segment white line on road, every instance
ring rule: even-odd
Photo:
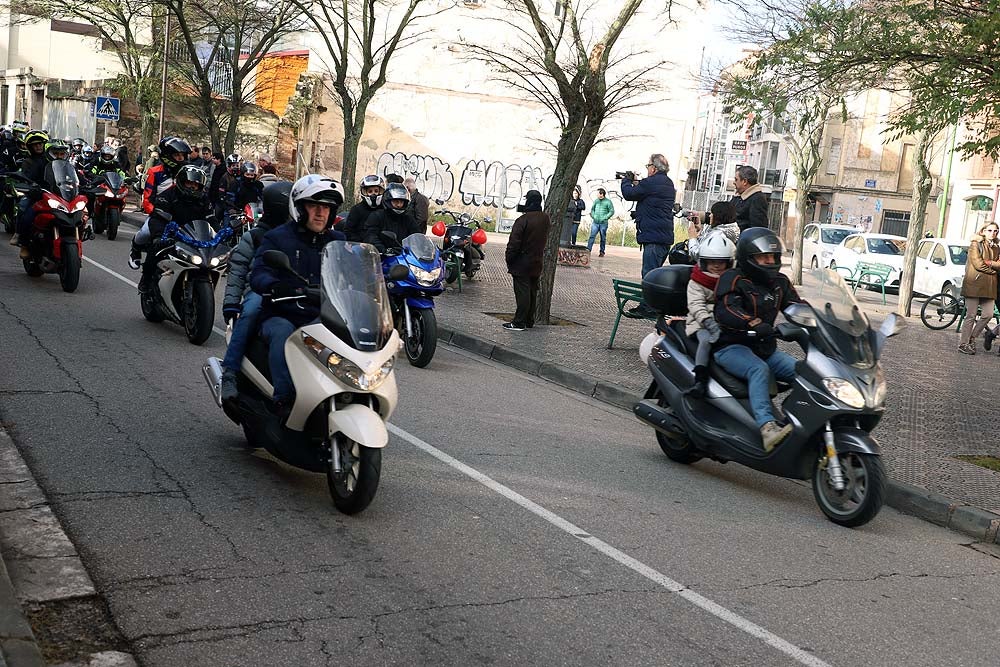
[[[760,626],[692,590],[592,535],[552,512],[395,425],[390,423],[386,428],[391,432],[428,454],[520,506],[594,549],[723,621],[756,638],[802,664],[811,667],[831,667],[828,663]],[[137,287],[136,283],[107,267],[85,256],[86,261],[133,287]],[[213,331],[224,338],[225,331],[213,326]]]
[[[692,590],[601,540],[545,508],[393,424],[387,424],[388,430],[414,446],[555,526],[587,545],[698,607],[787,655],[801,664],[813,667],[830,667],[828,663],[808,652]]]

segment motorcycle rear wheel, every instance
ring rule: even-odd
[[[413,331],[413,336],[405,336],[404,346],[407,358],[410,364],[415,367],[422,368],[427,366],[433,358],[436,349],[437,337],[437,330],[436,317],[433,309],[419,308],[411,308],[411,316]]]
[[[215,313],[214,293],[210,282],[206,280],[196,280],[192,286],[191,304],[184,304],[183,321],[186,335],[191,343],[197,345],[203,344],[211,335]]]
[[[155,299],[155,297],[152,293],[148,294],[140,294],[140,305],[142,314],[147,321],[154,323],[160,323],[166,318]]]
[[[827,468],[825,455],[820,457],[813,474],[812,483],[815,498],[820,508],[830,521],[846,527],[856,527],[866,524],[878,514],[884,501],[885,493],[885,471],[880,457],[876,455],[847,452],[838,455],[847,486],[843,491],[838,491],[833,488]]]
[[[661,449],[666,456],[673,461],[684,464],[690,464],[701,460],[703,457],[689,439],[682,434],[678,434],[674,437],[669,436],[657,430],[655,433],[657,441]],[[660,399],[660,407],[672,412],[672,410],[664,399]]]
[[[23,266],[28,276],[36,278],[43,275],[43,271],[33,259],[22,259]]]
[[[339,474],[334,471],[332,454],[327,469],[328,486],[334,506],[342,513],[352,515],[360,512],[366,508],[374,498],[380,481],[382,452],[381,448],[371,448],[363,446],[340,433],[336,435],[331,446],[338,448],[342,469]]]
[[[116,209],[107,210],[106,217],[107,215],[107,239],[112,241],[116,239],[120,222],[120,212]]]

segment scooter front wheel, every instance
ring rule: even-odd
[[[336,435],[331,447],[336,448],[340,463],[340,472],[334,470],[333,450],[327,470],[328,486],[334,506],[341,512],[351,515],[361,512],[370,504],[376,493],[380,479],[381,469],[381,449],[363,446],[340,433]]]
[[[820,508],[830,521],[846,527],[856,527],[866,524],[878,514],[884,501],[885,493],[885,471],[880,457],[872,454],[864,454],[853,452],[846,452],[838,455],[845,481],[845,487],[841,492],[835,489],[828,471],[826,456],[819,457],[813,476],[812,483],[815,498]]]
[[[656,438],[661,449],[666,456],[673,461],[684,464],[690,464],[701,460],[703,457],[697,449],[685,435],[679,433],[668,435],[660,431],[655,431]],[[665,410],[673,412],[668,404],[662,398],[659,405]]]

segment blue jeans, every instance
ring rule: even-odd
[[[572,226],[572,236],[571,240],[573,246],[577,244],[577,236],[580,225],[580,222],[574,222]]]
[[[713,358],[728,372],[747,381],[750,404],[759,427],[775,419],[769,393],[770,376],[772,372],[777,379],[790,382],[795,376],[795,358],[781,351],[774,351],[766,360],[759,357],[749,347],[742,345],[729,345],[716,351]]]
[[[598,233],[600,234],[600,253],[604,255],[606,247],[606,239],[608,227],[608,222],[593,222],[592,220],[590,235],[587,246],[588,250],[592,250],[596,238]]]
[[[288,320],[280,317],[271,317],[263,321],[261,332],[268,344],[269,352],[269,361],[274,393],[273,397],[275,401],[287,401],[295,395],[294,386],[284,354],[284,344],[297,327]]]
[[[643,254],[641,274],[643,278],[650,271],[663,265],[669,255],[670,245],[664,244],[643,244],[642,249]]]
[[[262,304],[262,297],[253,291],[245,293],[242,304],[242,312],[233,325],[233,330],[222,365],[224,369],[238,371],[247,346],[251,336],[257,329],[258,320]]]

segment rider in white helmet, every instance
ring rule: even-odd
[[[351,208],[343,225],[343,230],[348,240],[361,242],[364,238],[366,221],[370,215],[381,207],[382,199],[386,186],[384,179],[379,176],[373,174],[365,176],[361,181],[359,186],[360,196],[360,201]]]
[[[686,328],[686,335],[696,337],[698,344],[695,362],[695,382],[690,391],[697,396],[704,395],[709,377],[708,368],[711,345],[719,340],[720,328],[714,317],[715,290],[720,276],[733,266],[736,247],[723,231],[717,230],[702,238],[698,263],[693,267],[687,289],[688,318]]]
[[[321,251],[328,242],[347,239],[343,234],[331,229],[337,210],[344,202],[344,192],[341,184],[330,178],[318,175],[307,175],[294,183],[289,196],[289,221],[273,229],[264,236],[254,257],[250,278],[252,289],[264,298],[261,316],[261,332],[269,346],[269,359],[274,389],[275,412],[283,419],[287,417],[294,399],[294,388],[284,355],[284,343],[294,330],[318,319],[320,311],[319,304],[305,300],[305,286],[300,278],[289,272],[267,266],[263,261],[263,254],[269,250],[279,250],[287,256],[294,272],[313,285],[319,285],[321,278]]]

